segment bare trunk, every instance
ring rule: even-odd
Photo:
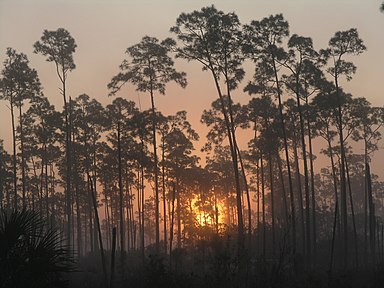
[[[316,266],[317,258],[317,234],[316,213],[316,203],[314,177],[314,168],[313,161],[314,163],[313,157],[312,144],[311,127],[309,118],[307,115],[307,120],[308,142],[309,147],[310,167],[311,186],[312,208],[312,214],[313,228],[312,232],[313,232],[312,236],[313,240],[313,261]],[[306,103],[308,106],[308,96],[306,99]]]
[[[269,151],[268,154],[269,167],[270,185],[271,203],[271,207],[272,229],[272,255],[275,256],[276,246],[275,225],[275,221],[274,194],[274,186],[273,181],[274,183],[273,174],[273,164],[271,151]]]
[[[169,244],[170,249],[169,254],[169,259],[170,267],[172,270],[172,255],[173,239],[174,221],[175,207],[174,202],[175,204],[175,197],[176,191],[175,183],[173,183],[172,192],[172,206],[171,217],[170,234],[170,246]]]
[[[3,171],[5,170],[4,168],[5,164],[4,166],[3,156],[2,152],[3,148],[4,147],[0,146],[0,209],[1,209],[5,208],[3,206],[4,186],[4,178]]]
[[[343,238],[343,258],[342,256],[344,268],[347,268],[348,264],[348,232],[347,209],[347,205],[346,186],[345,163],[345,153],[343,131],[343,123],[341,102],[341,98],[340,91],[338,83],[338,75],[336,70],[334,80],[335,78],[335,83],[337,96],[338,108],[338,128],[339,132],[340,152],[341,163],[340,166],[340,179],[341,189],[340,193],[341,197],[341,230]]]
[[[239,148],[237,146],[237,152],[239,156],[239,159],[241,170],[243,177],[244,185],[246,193],[246,197],[248,213],[247,212],[248,220],[248,249],[251,249],[251,245],[252,241],[251,242],[252,234],[252,214],[250,198],[249,188],[247,179],[244,166],[243,163]]]
[[[26,209],[26,181],[25,168],[26,164],[24,152],[24,134],[22,118],[22,104],[20,99],[19,102],[19,115],[20,135],[20,142],[21,162],[22,182],[22,205],[23,209]]]
[[[117,134],[117,138],[118,160],[118,166],[119,188],[119,210],[120,224],[120,245],[121,259],[123,265],[124,263],[124,232],[124,222],[123,205],[124,201],[123,200],[123,192],[122,171],[122,166],[121,145],[121,126],[120,119],[118,119]],[[120,114],[121,116],[121,112],[120,110]]]
[[[114,286],[114,280],[115,264],[115,260],[116,242],[116,227],[113,227],[112,234],[112,242],[111,259],[111,268],[110,283],[109,288],[113,288]]]
[[[333,156],[331,141],[329,137],[329,132],[327,126],[327,137],[328,149],[329,149],[332,172],[334,189],[335,199],[335,204],[334,217],[332,235],[331,249],[330,264],[329,270],[331,274],[333,268],[334,252],[335,243],[336,239],[336,230],[340,230],[339,217],[339,202],[338,198],[337,181],[336,170],[334,161]]]
[[[266,227],[265,208],[265,192],[264,173],[263,154],[262,150],[260,153],[261,165],[260,163],[261,174],[261,178],[262,204],[262,216],[263,234],[262,257],[264,262],[265,262],[266,256]]]
[[[256,164],[257,190],[257,253],[259,253],[260,249],[260,173],[259,160],[258,158]]]
[[[104,282],[105,287],[108,287],[108,279],[106,265],[104,251],[103,243],[102,239],[102,235],[99,218],[97,206],[97,201],[96,196],[94,192],[93,186],[93,182],[90,180],[89,183],[91,184],[90,189],[93,205],[95,217],[95,222],[97,227],[99,244],[100,246],[100,252],[101,256],[102,266],[104,277],[104,278],[105,284]],[[90,179],[90,174],[89,176],[88,174],[88,179]]]
[[[177,227],[178,231],[177,238],[177,248],[181,249],[181,202],[179,182],[178,178],[176,178],[176,191],[177,209]]]
[[[290,164],[288,145],[285,127],[285,123],[284,119],[282,101],[279,81],[278,74],[275,61],[275,57],[272,52],[272,61],[276,84],[277,89],[277,93],[279,105],[279,111],[280,115],[281,127],[283,135],[285,155],[288,177],[289,187],[291,210],[291,214],[292,236],[292,252],[294,256],[296,253],[296,217],[294,201],[293,188],[291,171]]]
[[[369,217],[369,229],[370,251],[370,260],[372,264],[376,264],[376,241],[375,237],[376,233],[375,231],[376,227],[376,221],[374,205],[373,200],[372,183],[371,179],[370,166],[367,162],[366,164],[366,168],[367,186],[368,197]]]
[[[71,131],[69,122],[68,118],[69,116],[68,109],[68,105],[66,97],[66,73],[63,66],[62,90],[62,94],[64,102],[65,127],[66,135],[65,149],[66,151],[66,205],[67,227],[67,238],[68,244],[71,248],[71,230],[72,226],[71,207],[71,135]]]
[[[287,199],[286,191],[285,189],[284,176],[282,168],[281,158],[279,152],[280,151],[276,151],[276,154],[279,172],[279,176],[281,180],[281,186],[284,211],[285,218],[285,222],[288,226],[289,220],[289,215]]]
[[[167,220],[166,213],[166,194],[165,175],[165,168],[164,164],[165,158],[164,138],[163,136],[162,147],[162,163],[163,161],[162,170],[162,187],[163,207],[163,219],[164,247],[164,252],[166,255],[167,251],[167,223],[166,218]]]
[[[13,151],[13,174],[14,202],[14,210],[17,211],[18,209],[18,203],[17,184],[17,170],[16,151],[16,132],[14,116],[14,112],[13,108],[14,104],[12,98],[10,102],[11,119],[12,123]]]
[[[79,194],[79,189],[78,176],[76,173],[75,182],[75,195],[76,205],[77,227],[77,254],[79,258],[82,256],[83,252],[82,246],[81,227],[81,221],[80,208],[79,201],[80,203]]]
[[[304,213],[303,202],[302,187],[300,169],[298,158],[297,148],[297,144],[296,139],[294,139],[293,142],[294,154],[296,170],[297,180],[298,196],[300,220],[301,230],[302,241],[301,245],[303,250],[302,251],[304,255],[306,255],[308,247],[307,248],[306,241],[306,233],[305,226]],[[294,134],[294,138],[297,138],[296,137],[295,132]]]
[[[216,89],[218,93],[225,122],[226,126],[227,134],[231,153],[232,163],[234,171],[236,190],[237,213],[238,229],[238,256],[242,256],[244,251],[244,228],[242,212],[242,207],[241,198],[242,192],[241,192],[239,171],[238,167],[237,150],[236,152],[237,146],[233,123],[233,119],[228,117],[228,114],[232,117],[232,113],[231,110],[228,112],[225,104],[223,95],[214,69],[210,59],[209,58],[210,66],[210,70],[212,74],[215,84]],[[228,108],[231,109],[230,98],[229,96],[229,104]]]
[[[357,231],[355,219],[354,206],[352,195],[352,190],[350,178],[348,163],[347,159],[345,159],[346,170],[348,185],[349,194],[351,211],[352,215],[353,230],[354,234],[355,254],[356,267],[360,266],[359,265],[358,252],[358,244]]]
[[[151,99],[152,121],[153,145],[154,161],[154,165],[153,169],[154,169],[155,192],[155,226],[156,248],[156,253],[160,253],[160,231],[159,226],[160,228],[159,219],[159,195],[158,172],[158,163],[157,152],[156,135],[156,131],[157,119],[155,112],[155,108],[152,82],[153,80],[151,75],[150,77],[150,95]],[[151,61],[147,61],[149,62],[149,69],[151,72]]]
[[[144,264],[145,258],[145,204],[145,197],[144,178],[144,168],[145,167],[141,166],[141,216],[142,225],[141,230],[141,251],[142,261]]]
[[[306,220],[306,247],[307,261],[308,265],[312,266],[311,257],[311,239],[310,206],[309,185],[308,168],[307,159],[307,155],[305,139],[305,134],[304,123],[300,100],[299,89],[297,86],[296,96],[298,112],[299,112],[300,131],[301,141],[302,154],[303,158],[304,180],[305,198],[306,208],[305,214]],[[297,80],[297,85],[299,83]]]

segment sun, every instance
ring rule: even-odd
[[[204,202],[197,194],[192,200],[191,205],[193,209],[195,216],[196,223],[201,227],[205,226],[214,227],[218,224],[218,226],[224,223],[224,203],[218,199],[207,199],[206,198]]]

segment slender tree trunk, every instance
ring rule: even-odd
[[[131,230],[131,234],[130,232],[131,238],[131,246],[133,250],[136,250],[136,233],[135,229],[136,225],[135,221],[134,204],[134,200],[133,187],[131,184],[130,191],[130,212]]]
[[[370,165],[366,162],[366,166],[367,188],[368,196],[369,218],[369,229],[370,251],[370,260],[372,264],[376,264],[376,246],[375,242],[376,242],[375,236],[376,234],[375,229],[376,224],[375,226],[376,221],[374,205],[373,200],[372,185],[370,169]]]
[[[273,168],[273,163],[272,154],[270,150],[269,150],[268,154],[269,168],[270,184],[271,204],[271,211],[272,237],[272,255],[275,256],[276,248],[276,242],[275,219],[275,210],[274,191],[274,187]]]
[[[236,149],[237,145],[236,140],[232,138],[235,136],[233,123],[233,119],[229,119],[228,115],[232,116],[231,110],[229,114],[227,110],[222,92],[210,58],[209,59],[209,68],[212,74],[215,84],[216,89],[218,93],[225,122],[229,143],[230,148],[235,179],[236,191],[237,214],[238,222],[238,256],[243,256],[244,248],[244,228],[242,212],[241,195],[240,179],[238,165],[237,153]],[[231,109],[231,101],[229,96],[229,109]]]
[[[77,247],[79,259],[81,257],[83,253],[82,248],[81,225],[81,219],[79,201],[80,201],[79,196],[79,190],[78,183],[75,184],[76,202],[76,207],[77,225]]]
[[[365,179],[364,198],[364,260],[367,264],[368,260],[368,195],[367,186],[368,186],[367,182],[366,171],[364,171],[365,173]]]
[[[111,228],[110,219],[109,206],[109,202],[108,200],[106,187],[105,186],[104,193],[105,211],[106,222],[107,234],[106,240],[107,238],[107,249],[111,249],[111,244],[112,242],[111,237],[109,232],[111,231],[110,226]]]
[[[116,227],[113,227],[112,232],[112,242],[111,259],[111,267],[110,284],[109,288],[113,288],[114,286],[114,280],[115,264],[115,260],[116,242]]]
[[[120,239],[121,259],[123,265],[124,263],[124,232],[124,226],[123,199],[123,191],[122,170],[122,166],[121,145],[121,121],[122,120],[118,119],[117,134],[118,163],[119,191],[119,205],[120,227]],[[119,115],[121,115],[121,110],[120,113]]]
[[[77,232],[76,230],[77,238],[77,255],[79,259],[82,255],[83,250],[82,249],[81,225],[81,216],[80,207],[79,186],[79,171],[75,168],[76,169],[73,173],[74,183],[75,202],[76,210],[76,224]],[[79,164],[77,160],[79,156],[78,154],[77,156],[77,150],[75,149],[76,145],[73,145],[73,151],[74,167],[80,167],[79,166]],[[75,143],[75,140],[72,142]]]
[[[301,144],[303,160],[304,178],[305,199],[306,207],[305,215],[306,219],[306,243],[307,261],[308,265],[312,266],[311,251],[311,237],[310,208],[309,185],[308,167],[307,160],[307,155],[305,139],[305,133],[303,115],[300,101],[299,88],[299,79],[297,79],[297,85],[296,94],[297,106],[299,114]]]
[[[103,272],[104,276],[104,283],[105,287],[108,287],[108,279],[104,251],[101,228],[99,218],[97,206],[97,201],[96,196],[94,192],[93,183],[91,179],[90,180],[90,176],[88,173],[88,182],[91,184],[90,189],[93,205],[95,217],[95,222],[97,227],[100,250],[102,265]]]
[[[294,152],[295,164],[296,168],[297,182],[298,196],[300,220],[301,229],[302,243],[301,242],[303,254],[306,255],[307,253],[308,245],[307,247],[306,236],[305,223],[303,203],[302,186],[301,178],[300,169],[298,158],[296,136],[295,131],[294,134],[293,147]]]
[[[50,221],[49,212],[49,206],[50,202],[49,195],[49,185],[48,168],[48,160],[46,148],[47,149],[46,145],[45,144],[45,151],[44,153],[47,160],[44,165],[45,167],[45,171],[44,175],[45,179],[45,194],[46,204],[45,208],[46,212],[46,217],[48,223]]]
[[[177,227],[178,231],[177,238],[177,248],[181,249],[181,200],[180,193],[179,180],[176,176],[176,191],[177,209]]]
[[[240,155],[237,143],[234,124],[232,108],[232,102],[228,81],[227,81],[228,107],[230,125],[230,132],[232,136],[233,146],[233,158],[236,186],[237,187],[236,192],[240,194],[236,196],[237,204],[238,229],[238,255],[240,258],[240,270],[243,270],[244,259],[244,247],[245,249],[244,240],[245,242],[244,235],[243,212],[243,206],[241,203],[242,198],[242,194],[240,184],[240,180],[238,162],[241,156]],[[244,176],[245,179],[245,173]],[[246,178],[245,181],[246,184]]]
[[[239,158],[240,166],[243,177],[244,185],[246,193],[246,197],[248,213],[247,212],[248,220],[248,249],[251,249],[252,227],[252,212],[250,198],[249,188],[247,179],[243,162],[239,148],[236,145],[237,149],[237,152],[239,156]]]
[[[315,193],[314,168],[313,161],[314,163],[313,156],[312,145],[311,124],[309,118],[307,114],[307,125],[308,139],[310,167],[311,186],[312,208],[312,216],[313,228],[312,232],[313,232],[312,236],[313,240],[313,261],[316,266],[317,258],[317,234],[316,213],[316,200]],[[308,97],[306,97],[306,103],[308,107]]]
[[[51,215],[52,225],[55,225],[56,218],[55,205],[55,200],[54,202],[55,196],[55,178],[54,165],[52,162],[50,165],[50,179],[51,179],[50,183],[51,185],[50,190],[51,196],[50,196],[52,200],[50,202]]]
[[[261,181],[262,201],[262,214],[263,234],[263,241],[262,258],[265,263],[266,257],[266,226],[265,207],[265,192],[264,173],[263,154],[262,150],[261,152],[260,155],[261,165],[260,163],[261,175]]]
[[[40,185],[37,183],[36,184],[36,190],[39,207],[39,213],[43,214],[42,201],[42,196],[43,178],[43,169],[44,165],[43,156],[41,158],[41,162],[40,181]],[[33,170],[34,175],[36,179],[38,178],[36,169],[36,165],[33,156],[31,159]],[[36,205],[32,205],[34,206]],[[33,208],[34,211],[34,207]],[[34,198],[33,199],[34,201]]]
[[[40,188],[42,185],[42,174],[43,172],[41,170],[40,181],[40,187],[38,183],[36,183],[36,191],[38,198],[38,200],[41,199],[41,193],[43,193],[39,191],[41,191]],[[36,166],[33,156],[31,159],[33,170],[34,175],[36,179],[38,178],[36,170]],[[41,214],[43,209],[42,206],[42,201],[39,201],[39,211]],[[33,196],[33,205],[32,209],[34,212],[35,208],[35,201]],[[43,163],[43,159],[42,162],[40,163]],[[42,166],[43,168],[43,165]],[[34,197],[34,194],[33,195]]]
[[[75,196],[73,192],[74,188],[72,181],[74,177],[72,169],[73,153],[73,147],[72,142],[73,144],[74,140],[73,121],[73,106],[72,108],[73,103],[71,97],[69,97],[68,107],[69,111],[69,121],[68,125],[69,141],[69,149],[70,157],[69,162],[70,170],[69,168],[70,174],[70,182],[71,186],[69,191],[71,192],[69,195],[70,199],[69,204],[70,202],[70,211],[69,209],[70,214],[71,224],[70,226],[71,230],[70,234],[72,238],[71,237],[72,248],[73,246],[73,251],[75,251],[74,246],[75,248],[75,233],[74,214]]]
[[[89,216],[88,214],[89,220],[88,218],[89,224],[89,234],[90,250],[93,254],[94,250],[94,243],[93,222],[92,205],[92,201],[91,197],[88,197],[88,201],[87,205],[88,211]],[[88,195],[91,195],[90,186],[90,179],[87,178],[87,189]]]
[[[355,219],[354,206],[352,195],[352,190],[350,178],[348,163],[347,159],[345,159],[346,170],[348,185],[349,194],[351,211],[352,215],[352,219],[354,235],[355,253],[356,268],[360,267],[359,266],[358,251],[358,244],[357,231]]]
[[[345,163],[345,151],[344,144],[343,127],[343,123],[341,102],[341,98],[339,86],[338,81],[338,75],[337,70],[334,75],[336,90],[338,106],[338,128],[339,132],[340,152],[341,163],[340,168],[340,173],[341,193],[340,191],[341,199],[341,215],[342,223],[341,227],[343,239],[343,258],[342,256],[344,268],[347,268],[348,264],[348,232],[347,209],[347,205],[346,186]]]
[[[5,171],[5,162],[3,159],[3,147],[4,146],[0,145],[0,209],[4,209],[3,203],[4,191],[4,185],[5,181],[4,180],[4,176],[3,171]]]
[[[384,226],[382,223],[381,225],[381,261],[383,261],[384,259]]]
[[[289,220],[289,214],[288,207],[287,198],[284,180],[284,176],[282,166],[282,161],[280,156],[279,151],[276,151],[276,154],[279,172],[279,176],[281,180],[281,186],[284,211],[285,218],[285,222],[288,226]]]
[[[329,133],[328,126],[327,127],[327,140],[330,156],[329,156],[331,163],[332,172],[334,189],[335,199],[335,203],[334,218],[332,234],[331,250],[330,263],[329,271],[332,273],[334,256],[334,250],[336,238],[336,230],[340,231],[339,225],[339,204],[338,195],[336,170],[334,161],[333,157],[333,153],[332,149],[331,140],[329,137]]]
[[[66,140],[65,144],[66,156],[66,205],[67,227],[67,238],[68,244],[71,248],[71,230],[72,226],[71,209],[71,142],[71,130],[70,126],[69,121],[68,105],[66,95],[66,72],[64,66],[62,68],[62,79],[61,77],[62,87],[61,92],[63,97],[64,103],[65,128]]]
[[[276,83],[278,100],[279,104],[279,111],[280,115],[281,127],[283,135],[285,154],[287,169],[288,176],[289,188],[291,207],[291,214],[292,236],[292,252],[294,256],[296,253],[296,217],[294,201],[293,188],[291,170],[290,165],[288,145],[285,127],[285,123],[284,119],[281,93],[280,86],[276,64],[275,60],[275,56],[272,52],[272,61],[275,78]]]
[[[81,214],[80,209],[79,186],[79,182],[78,175],[76,172],[75,177],[75,196],[76,204],[75,202],[76,207],[77,225],[77,247],[78,253],[77,253],[79,258],[82,256],[83,252],[82,246],[81,227]]]
[[[258,158],[256,164],[257,190],[257,252],[259,255],[260,251],[260,211],[260,173],[259,160]]]
[[[127,243],[127,250],[128,252],[132,245],[131,239],[132,235],[132,222],[130,210],[131,210],[131,196],[129,186],[128,175],[127,175],[126,175],[125,184],[126,190],[126,194],[125,203],[126,209],[125,211],[127,219]],[[127,174],[127,170],[128,171],[127,169],[126,173]]]
[[[21,162],[22,182],[22,203],[23,209],[26,209],[26,179],[25,170],[26,164],[24,152],[24,134],[23,123],[22,104],[20,99],[19,102],[19,115],[20,135],[20,142]],[[18,96],[21,97],[21,95]]]
[[[330,262],[329,271],[330,275],[333,271],[334,253],[335,242],[336,236],[336,229],[338,218],[338,201],[336,201],[335,204],[334,217],[332,233],[331,250]]]
[[[11,99],[10,102],[11,119],[12,123],[13,152],[13,174],[14,202],[14,210],[17,211],[18,209],[18,202],[17,183],[17,168],[16,149],[16,132],[14,115],[14,111],[13,106],[14,106],[13,99]]]
[[[367,167],[365,164],[364,171],[365,176],[364,179],[364,229],[364,260],[367,264],[368,260],[368,192],[367,171]],[[367,142],[364,138],[364,155],[365,163],[368,163],[368,157]]]
[[[214,193],[214,199],[215,215],[215,229],[216,235],[219,235],[219,211],[217,203],[216,190],[215,188]]]
[[[175,208],[175,204],[174,206],[175,200],[176,188],[175,183],[173,183],[172,192],[172,207],[171,216],[170,233],[170,246],[169,244],[170,249],[169,254],[169,259],[170,267],[172,270],[172,254],[173,240],[174,220]]]
[[[163,161],[162,170],[162,187],[163,207],[163,219],[164,247],[164,252],[166,255],[167,251],[167,223],[166,218],[167,220],[166,213],[166,194],[165,175],[165,167],[164,163],[165,159],[165,149],[164,136],[161,138],[163,139],[162,144],[162,163]]]
[[[142,226],[142,216],[141,211],[142,207],[141,202],[141,167],[140,163],[136,163],[138,164],[137,181],[137,208],[139,227],[139,241],[141,245],[141,238],[142,232],[141,234]],[[144,261],[144,256],[142,260]],[[141,247],[140,248],[141,250]]]
[[[145,258],[145,204],[145,197],[144,178],[144,168],[141,164],[141,212],[142,214],[141,219],[142,223],[141,232],[141,247],[142,261],[144,264]]]
[[[127,237],[127,252],[129,252],[130,244],[130,235],[131,235],[130,231],[131,227],[130,214],[129,212],[130,208],[130,193],[128,175],[128,169],[125,169],[125,181],[126,193],[124,199],[125,197],[125,203],[126,209],[125,207],[126,215],[126,219],[127,225],[126,223]]]
[[[157,117],[156,117],[154,100],[153,89],[153,83],[152,74],[150,77],[150,95],[151,99],[152,121],[153,144],[154,160],[154,165],[153,170],[154,168],[155,194],[155,223],[156,245],[156,253],[158,254],[160,251],[160,231],[159,226],[160,228],[159,219],[159,195],[158,172],[158,161],[157,154],[156,133]],[[149,69],[151,72],[151,62],[149,59]]]

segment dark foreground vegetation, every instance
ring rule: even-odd
[[[65,274],[74,271],[75,265],[69,249],[63,242],[61,233],[53,228],[46,225],[38,213],[24,210],[6,213],[2,210],[0,214],[0,287],[67,287],[68,281]]]
[[[121,266],[116,268],[113,287],[221,287],[330,287],[382,287],[384,268],[382,264],[363,266],[358,268],[342,269],[336,269],[331,273],[324,267],[315,267],[309,270],[302,266],[296,273],[287,258],[284,263],[279,263],[281,259],[263,259],[254,255],[248,255],[243,271],[238,271],[240,262],[235,253],[231,253],[227,246],[227,241],[223,239],[217,239],[204,243],[204,249],[200,246],[192,250],[187,249],[175,250],[171,268],[169,256],[159,256],[149,255],[143,265],[139,253],[133,253],[126,257],[126,268],[121,271]],[[71,274],[70,287],[103,287],[103,276],[95,263],[101,260],[94,256],[87,255],[80,261],[79,265],[81,272]],[[116,259],[117,266],[121,265],[120,259]]]
[[[325,266],[320,264],[309,268],[305,266],[298,254],[294,260],[290,259],[291,251],[282,247],[277,257],[267,258],[254,251],[250,251],[241,259],[236,255],[236,241],[229,235],[220,236],[212,234],[188,248],[174,249],[171,255],[155,254],[155,247],[147,247],[144,259],[138,250],[114,258],[111,251],[105,251],[108,270],[104,275],[100,266],[101,261],[99,253],[88,253],[74,262],[73,252],[65,245],[61,234],[46,224],[38,214],[30,211],[23,210],[19,212],[0,213],[0,266],[2,273],[0,277],[1,287],[121,287],[381,287],[384,280],[384,269],[382,258],[375,264],[331,271]],[[327,263],[327,257],[319,256],[319,263]],[[253,243],[258,243],[258,239],[253,239]]]
[[[235,12],[225,13],[212,6],[179,16],[170,31],[175,38],[161,40],[147,36],[126,50],[127,57],[120,66],[120,72],[109,82],[110,96],[123,94],[123,85],[132,85],[151,99],[151,109],[142,111],[134,102],[118,97],[105,107],[84,93],[73,99],[67,93],[68,73],[76,68],[73,57],[77,46],[69,32],[62,28],[52,31],[45,30],[41,39],[34,44],[35,53],[40,54],[52,63],[61,85],[60,91],[64,106],[58,112],[45,95],[36,70],[31,68],[26,55],[8,47],[0,78],[0,97],[7,102],[11,118],[12,152],[6,151],[0,141],[0,257],[1,287],[190,287],[380,287],[384,280],[384,266],[383,183],[370,167],[372,155],[379,149],[384,116],[383,107],[374,107],[363,97],[354,97],[343,89],[342,82],[351,80],[357,68],[350,60],[367,50],[356,29],[336,32],[324,49],[315,50],[311,38],[289,33],[289,24],[280,13],[242,26]],[[218,98],[203,113],[200,121],[210,128],[202,152],[208,156],[203,167],[193,147],[200,137],[188,121],[186,110],[165,116],[155,107],[155,96],[166,93],[166,84],[187,87],[186,73],[175,70],[173,56],[200,64],[204,72],[211,77]],[[254,66],[254,75],[243,85],[246,74],[244,63]],[[251,97],[248,104],[235,102],[238,93],[248,93]],[[248,145],[239,145],[239,132],[247,136]],[[315,144],[319,147],[324,161],[316,161]]]

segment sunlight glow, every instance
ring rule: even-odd
[[[224,219],[225,214],[224,209],[224,203],[218,199],[216,199],[216,206],[213,199],[202,201],[198,195],[196,195],[191,204],[195,217],[196,222],[200,227],[207,226],[211,227],[215,227],[216,221],[218,226],[224,223],[225,217]],[[217,221],[216,220],[217,217]]]

